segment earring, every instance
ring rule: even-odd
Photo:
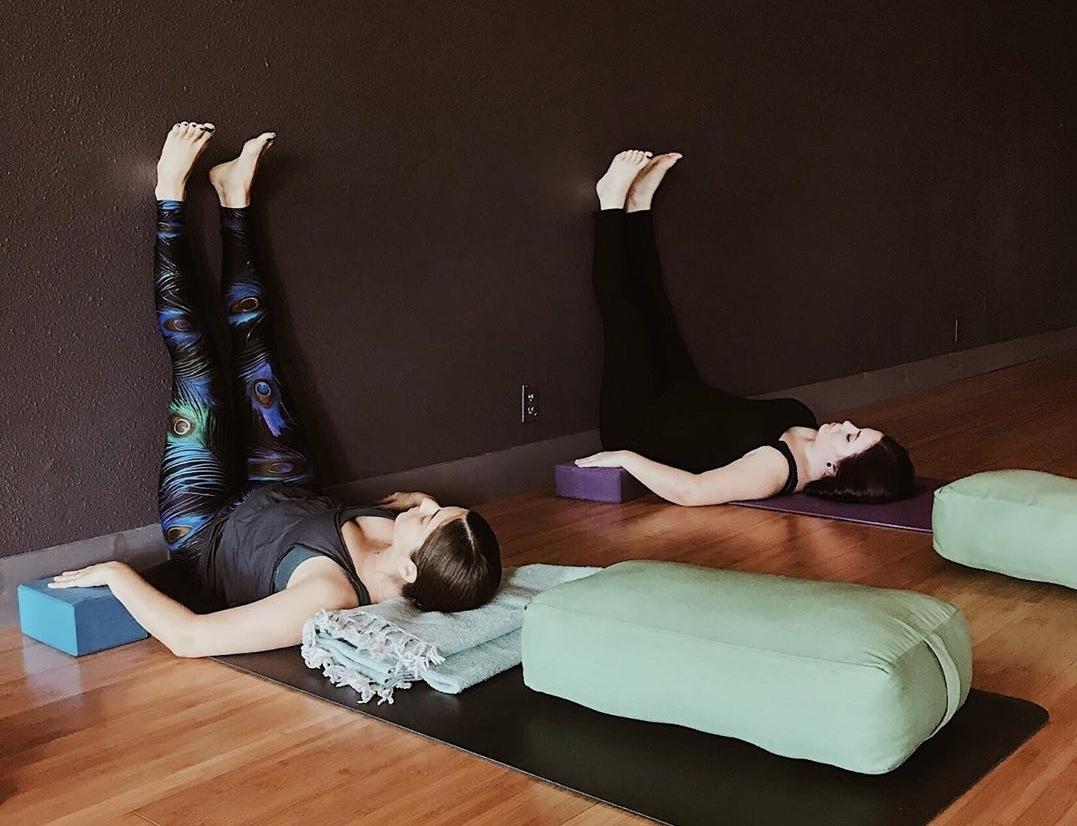
[[[829,462],[827,462],[826,465],[828,468],[832,467],[832,464]]]

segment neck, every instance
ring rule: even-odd
[[[369,593],[372,603],[378,603],[401,595],[402,587],[397,579],[384,573],[379,566],[382,554],[391,546],[392,524],[389,520],[358,517],[343,524],[341,530],[347,549],[355,567],[357,575]],[[387,523],[390,530],[386,532],[381,523]]]
[[[783,434],[784,440],[789,443],[796,461],[798,474],[804,484],[819,480],[826,476],[826,458],[818,455],[815,446],[818,431],[811,428],[795,427]]]
[[[376,604],[402,595],[402,587],[399,581],[377,569],[377,559],[367,559],[362,567],[357,562],[357,573],[369,593],[372,603]]]

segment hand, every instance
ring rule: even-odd
[[[52,582],[48,583],[48,587],[57,589],[83,587],[106,586],[111,585],[115,580],[117,576],[122,575],[123,570],[128,568],[127,564],[117,561],[109,561],[70,571],[66,571],[54,577]]]
[[[429,499],[433,501],[433,497],[421,492],[396,492],[379,500],[375,504],[388,509],[396,511],[404,511],[420,505],[424,500]]]
[[[594,454],[590,456],[575,460],[576,467],[608,467],[619,468],[624,467],[630,453],[629,451],[617,450],[613,451],[605,451]]]

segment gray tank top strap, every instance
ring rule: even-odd
[[[303,562],[312,558],[325,555],[301,546],[293,546],[286,554],[276,568],[273,579],[273,586],[275,593],[284,590],[296,568]]]

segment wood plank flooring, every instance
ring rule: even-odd
[[[156,826],[315,824],[541,824],[545,826],[609,826],[645,821],[501,767],[208,661],[178,660],[151,640],[75,660],[6,629],[0,631],[0,823]],[[508,564],[542,561],[563,564],[607,564],[626,558],[664,558],[714,566],[919,590],[953,602],[965,611],[973,639],[976,687],[1031,699],[1049,708],[1051,723],[937,819],[939,826],[974,824],[1077,824],[1077,592],[958,567],[939,558],[924,535],[732,507],[688,509],[665,505],[652,497],[622,506],[586,504],[534,493],[497,500],[481,508],[500,534]],[[1028,467],[1077,477],[1077,357],[1074,351],[848,413],[854,421],[881,427],[909,445],[922,475],[953,477],[997,467]]]

